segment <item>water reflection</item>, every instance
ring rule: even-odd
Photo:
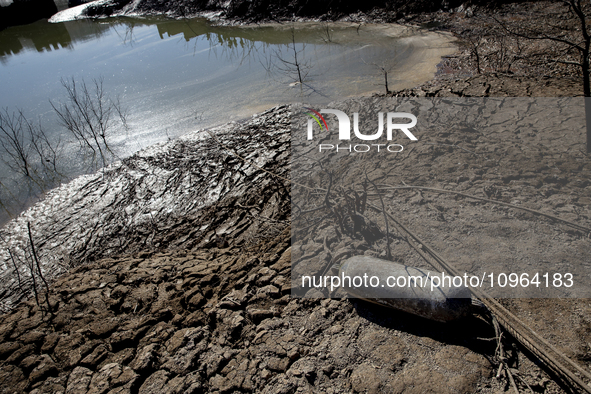
[[[49,24],[44,24],[37,28],[28,28],[30,25],[23,26],[18,28],[10,28],[0,33],[0,56],[4,57],[6,56],[19,54],[22,50],[35,50],[39,52],[55,50],[67,47],[71,45],[71,37],[68,31],[64,25],[53,26]]]
[[[12,111],[21,109],[31,120],[38,116],[51,138],[64,141],[63,163],[65,179],[87,171],[82,163],[75,162],[77,155],[70,137],[64,134],[47,102],[49,98],[58,102],[63,95],[62,89],[57,85],[60,79],[75,74],[95,78],[97,72],[109,75],[106,85],[110,92],[121,93],[136,117],[135,125],[139,137],[118,135],[113,146],[122,157],[134,150],[143,147],[146,140],[156,142],[161,136],[163,129],[175,136],[199,124],[212,125],[224,110],[238,115],[241,106],[272,102],[274,98],[263,100],[250,92],[253,84],[258,84],[258,93],[270,96],[276,92],[262,83],[261,56],[266,56],[271,42],[282,43],[271,52],[276,55],[294,44],[292,34],[267,28],[253,29],[214,27],[203,20],[134,19],[121,18],[96,21],[84,20],[53,24],[43,21],[29,25],[13,27],[0,32],[0,62],[6,66],[4,78],[0,78],[7,94],[0,98],[0,107]],[[26,207],[45,191],[57,184],[53,178],[43,182],[35,182],[14,172],[5,160],[0,160],[0,224]],[[228,100],[221,87],[224,83],[232,86],[232,99]],[[247,58],[257,67],[240,69]],[[129,149],[134,139],[142,139],[142,145]],[[19,61],[11,61],[30,52],[35,56],[22,56]],[[66,49],[56,54],[50,53]]]
[[[177,20],[156,18],[152,19],[114,18],[98,22],[89,20],[80,20],[54,24],[42,21],[22,26],[16,26],[0,31],[0,60],[20,53],[24,50],[34,50],[39,52],[57,50],[65,48],[71,49],[74,44],[101,38],[112,28],[119,36],[123,44],[133,45],[134,40],[133,33],[135,28],[143,26],[155,26],[161,40],[180,35],[187,43],[197,38],[202,37],[210,42],[211,48],[220,46],[231,50],[235,48],[252,50],[253,42],[260,42],[268,45],[287,44],[291,41],[290,28],[280,29],[268,27],[250,28],[212,26],[209,22],[203,19]],[[303,30],[298,32],[296,43],[321,41],[317,32]]]
[[[137,27],[151,25],[155,25],[160,39],[165,39],[181,34],[186,42],[203,35],[209,41],[215,42],[215,44],[232,48],[238,46],[245,47],[246,41],[252,41],[251,38],[241,37],[234,32],[229,34],[227,30],[219,29],[219,32],[212,33],[212,27],[206,22],[202,20],[181,21],[173,20],[143,20],[127,18],[122,18],[98,22],[82,20],[54,24],[46,21],[40,21],[28,25],[12,27],[0,32],[0,58],[4,58],[21,53],[24,50],[34,50],[38,52],[49,51],[72,47],[74,44],[97,39],[106,34],[109,29],[113,29],[120,37],[123,44],[133,44],[133,30]]]
[[[109,30],[110,26],[86,21],[67,22],[58,24],[52,24],[45,21],[39,21],[29,25],[11,27],[0,32],[0,61],[12,55],[16,55],[25,50],[41,52],[70,48],[77,42],[83,42],[99,38]]]

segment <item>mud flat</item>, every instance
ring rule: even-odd
[[[309,232],[300,243],[291,245],[289,162],[289,107],[277,107],[247,120],[211,130],[216,139],[203,132],[145,150],[99,173],[61,187],[1,231],[15,252],[27,249],[26,222],[30,222],[45,276],[52,280],[47,304],[42,291],[39,306],[34,298],[13,307],[27,292],[26,269],[21,270],[21,288],[5,254],[3,304],[7,313],[0,317],[0,391],[5,392],[126,392],[152,393],[211,392],[293,392],[299,390],[323,392],[473,392],[492,393],[504,389],[505,379],[495,380],[494,343],[483,339],[494,336],[494,330],[481,319],[471,317],[458,323],[440,324],[350,299],[290,299],[290,262],[309,259],[321,269],[326,260],[325,243],[342,258],[357,254],[383,256],[382,242],[369,243],[359,234],[339,234],[328,225],[319,232]],[[445,188],[522,204],[589,226],[591,162],[580,150],[582,135],[562,135],[564,146],[561,150],[539,149],[546,144],[544,135],[475,134],[468,129],[450,133],[444,130],[418,143],[410,158],[401,158],[395,171],[406,183]],[[541,244],[551,245],[567,264],[580,264],[578,255],[589,249],[586,237],[540,218],[510,208],[418,191],[396,191],[396,214],[448,259],[467,264],[474,249],[486,254],[497,245],[519,260]],[[591,337],[590,305],[582,300],[541,300],[505,300],[505,304],[566,354],[585,366]],[[511,364],[531,387],[541,392],[558,393],[564,389],[517,348],[511,351]],[[395,260],[411,262],[418,259],[402,239],[395,239]],[[339,108],[371,104],[372,97],[330,104]],[[519,235],[526,248],[515,250],[509,241]],[[473,151],[479,155],[473,166],[460,165],[474,159]]]
[[[6,312],[0,319],[0,392],[68,393],[327,392],[393,392],[397,393],[458,392],[498,393],[510,387],[506,377],[498,378],[492,327],[477,317],[454,324],[439,324],[351,299],[290,299],[290,260],[307,261],[320,272],[333,257],[324,250],[329,245],[342,258],[359,253],[383,258],[383,242],[370,243],[359,234],[341,234],[330,223],[291,246],[289,194],[289,108],[280,106],[241,123],[225,125],[212,132],[223,146],[207,134],[200,133],[144,151],[96,175],[84,177],[49,194],[48,198],[1,230],[13,250],[27,250],[26,224],[30,221],[44,274],[52,281],[47,304],[42,293],[39,306],[33,298],[17,305],[29,292],[26,268],[21,273],[20,284],[5,251],[2,300]],[[508,133],[488,134],[466,129],[434,133],[403,155],[393,168],[373,168],[374,176],[396,176],[407,184],[453,190],[536,209],[589,227],[591,220],[591,165],[581,134]],[[544,259],[543,249],[552,250],[565,266],[582,264],[590,253],[587,235],[514,208],[417,190],[391,192],[398,217],[449,260],[469,266],[474,252],[485,258]],[[501,301],[514,313],[583,368],[590,368],[591,307],[586,299],[515,299]],[[577,91],[577,80],[489,73],[455,81],[446,80],[395,94],[425,96],[535,95],[550,96]],[[508,359],[521,390],[548,393],[570,392],[517,345],[509,347]],[[393,242],[394,259],[418,264],[419,259],[401,237]],[[335,108],[364,105],[365,98],[349,103],[334,103]],[[379,214],[371,219],[383,227]],[[559,139],[557,149],[547,148]],[[229,152],[228,147],[247,161]]]
[[[185,248],[213,243],[219,238],[230,237],[236,241],[263,230],[240,227],[237,234],[230,230],[231,224],[244,216],[251,217],[249,209],[231,208],[236,204],[247,207],[255,204],[266,213],[284,209],[287,190],[260,170],[230,156],[206,132],[196,132],[174,141],[150,147],[95,174],[81,177],[48,193],[47,197],[3,227],[0,232],[18,263],[27,260],[26,252],[30,246],[27,230],[27,222],[31,226],[34,243],[44,276],[49,280],[73,267],[107,256],[143,251],[167,249],[175,245]],[[209,131],[231,148],[239,148],[252,161],[280,174],[288,174],[289,140],[289,113],[286,107],[253,116],[247,123],[226,125]],[[2,250],[2,276],[7,285],[3,291],[2,310],[7,311],[31,290],[30,272],[20,264],[18,276],[7,249]],[[221,201],[226,201],[231,207],[213,209],[217,212],[212,218],[208,209]],[[228,222],[225,229],[213,224],[210,220]],[[176,233],[176,227],[191,230],[182,235]],[[285,212],[280,215],[272,220],[288,220]],[[262,186],[255,194],[254,184]],[[264,218],[253,222],[265,224]]]
[[[262,392],[274,393],[300,390],[324,392],[365,391],[426,391],[442,384],[451,391],[472,391],[490,384],[491,366],[485,355],[491,343],[476,338],[488,329],[476,320],[468,325],[425,324],[421,319],[344,300],[301,300],[289,298],[291,262],[289,207],[289,183],[282,178],[289,175],[289,110],[281,106],[240,124],[228,125],[213,131],[219,141],[256,166],[236,158],[208,136],[198,135],[145,151],[91,178],[63,187],[5,229],[3,235],[17,242],[27,219],[33,224],[37,246],[47,274],[58,265],[56,245],[71,249],[70,263],[85,263],[52,282],[48,303],[25,302],[0,318],[1,392],[133,393]],[[77,196],[74,204],[63,204],[73,193]],[[281,176],[271,176],[258,166]]]

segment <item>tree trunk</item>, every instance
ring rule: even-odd
[[[581,63],[583,76],[583,84],[585,100],[586,131],[586,151],[588,154],[591,153],[591,88],[590,84],[589,55],[588,51],[584,51],[582,55],[583,58]]]
[[[589,155],[591,152],[591,97],[585,97],[585,105],[586,127],[586,151]]]

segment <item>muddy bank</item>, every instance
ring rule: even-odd
[[[291,393],[298,391],[332,393],[345,392],[471,392],[490,385],[491,366],[486,356],[491,345],[476,338],[475,332],[487,333],[486,326],[474,319],[468,326],[426,325],[419,319],[361,304],[330,300],[296,300],[286,295],[290,268],[289,226],[279,234],[249,248],[234,246],[168,253],[140,254],[126,258],[108,259],[75,271],[55,283],[50,298],[54,315],[43,314],[33,302],[23,305],[2,320],[0,356],[0,392],[71,393],[160,393],[242,392]]]
[[[16,252],[26,248],[25,221],[32,222],[37,250],[49,280],[66,261],[75,268],[52,282],[47,300],[41,291],[38,305],[34,297],[0,318],[0,392],[71,393],[105,393],[294,392],[298,390],[327,392],[391,390],[424,392],[444,381],[450,391],[469,392],[496,384],[490,382],[489,343],[478,339],[474,332],[487,333],[487,327],[475,319],[467,325],[425,325],[421,319],[357,303],[338,300],[299,300],[290,298],[291,242],[289,215],[289,184],[285,179],[269,175],[258,167],[288,178],[289,110],[281,106],[241,124],[231,124],[212,131],[225,148],[207,135],[195,134],[176,142],[151,148],[93,177],[87,177],[53,192],[48,198],[2,231]],[[19,299],[14,289],[17,281],[14,271],[4,280],[11,283],[4,294],[6,307]],[[255,166],[227,152],[231,148]]]
[[[148,149],[96,175],[85,177],[56,191],[1,231],[15,252],[30,250],[25,225],[29,220],[44,273],[51,280],[48,301],[43,292],[14,308],[28,286],[25,266],[19,277],[11,270],[9,256],[4,255],[3,301],[8,312],[0,318],[0,387],[3,392],[173,393],[190,392],[383,392],[420,393],[434,391],[494,393],[503,390],[508,380],[494,378],[497,367],[492,327],[477,317],[449,325],[440,324],[347,299],[301,300],[290,298],[291,257],[321,265],[338,257],[325,254],[325,244],[338,251],[339,259],[354,254],[383,255],[382,241],[368,243],[360,233],[346,234],[331,231],[330,217],[321,232],[304,233],[304,241],[291,246],[289,163],[289,108],[280,106],[241,123],[229,124],[212,131],[217,141],[204,132]],[[430,135],[391,168],[405,183],[446,188],[523,205],[590,225],[591,162],[579,149],[582,135],[563,136],[564,147],[559,150],[543,149],[551,135],[476,134],[467,129]],[[521,258],[541,244],[548,245],[569,264],[580,264],[578,254],[590,248],[586,237],[540,218],[509,208],[407,189],[388,197],[400,218],[450,260],[468,264],[474,251]],[[511,309],[574,360],[587,367],[591,327],[589,304],[578,300],[541,300],[505,300]],[[517,347],[510,347],[509,363],[524,381],[539,393],[565,392],[557,382]],[[418,259],[401,237],[393,245],[396,260],[411,262]],[[371,97],[330,104],[337,108],[371,104]],[[527,246],[522,252],[511,247],[512,238]],[[382,228],[380,216],[366,214]],[[374,176],[389,169],[375,168]]]
[[[178,18],[183,18],[199,16],[207,16],[221,21],[239,23],[256,23],[264,21],[288,21],[300,18],[319,18],[323,20],[336,20],[344,18],[357,22],[370,21],[393,22],[407,15],[440,10],[447,10],[460,6],[463,1],[416,1],[410,2],[398,0],[372,0],[364,2],[334,1],[318,1],[313,3],[297,0],[265,0],[247,1],[243,0],[221,1],[216,0],[178,1],[172,1],[142,0],[138,1],[122,0],[101,0],[90,3],[81,9],[80,17],[88,17],[162,15]]]
[[[439,64],[436,78],[413,91],[398,92],[393,95],[444,96],[466,96],[558,97],[583,96],[583,82],[579,53],[566,43],[558,40],[577,42],[583,39],[578,18],[565,4],[549,1],[503,3],[498,3],[493,7],[483,7],[476,4],[466,4],[452,12],[439,12],[410,15],[404,18],[405,22],[451,33],[458,39],[459,50],[456,54],[447,57]],[[584,6],[583,11],[588,14],[590,10]],[[559,40],[541,39],[544,37],[554,38]],[[536,39],[529,39],[525,37],[539,37]]]
[[[95,174],[81,177],[52,191],[41,201],[2,228],[0,234],[8,249],[3,248],[1,274],[7,285],[0,292],[2,309],[7,312],[23,297],[29,296],[32,283],[29,267],[31,247],[26,224],[31,225],[33,241],[43,274],[48,281],[76,266],[117,254],[211,245],[230,237],[240,245],[250,243],[250,238],[264,235],[268,224],[288,220],[288,188],[278,180],[230,155],[206,132],[198,132],[168,143],[156,145],[140,152]],[[289,112],[286,106],[257,116],[243,124],[229,124],[209,131],[231,149],[237,149],[259,166],[285,176],[289,173]]]
[[[409,89],[404,89],[387,95],[393,97],[582,97],[581,80],[576,77],[563,78],[541,77],[490,73],[466,78],[453,79],[449,78],[439,78]]]

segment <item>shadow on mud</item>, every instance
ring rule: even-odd
[[[386,328],[405,332],[420,337],[428,337],[438,342],[466,347],[475,352],[483,355],[491,361],[496,347],[495,334],[493,326],[478,315],[473,315],[448,323],[443,323],[416,316],[406,312],[400,311],[357,299],[350,299],[353,306],[361,317],[371,322]]]

